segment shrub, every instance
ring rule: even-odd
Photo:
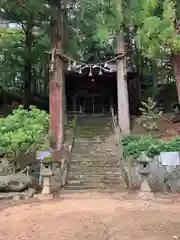
[[[11,114],[6,117],[7,118],[0,119],[0,154],[6,154],[10,155],[15,163],[20,155],[24,155],[36,152],[36,150],[40,149],[44,144],[47,138],[48,134],[48,127],[49,119],[48,114],[44,111],[40,110],[33,106],[31,106],[29,110],[24,110],[21,106]]]
[[[168,141],[160,140],[149,135],[150,136],[129,136],[124,138],[122,142],[123,144],[123,152],[125,157],[133,157],[134,159],[138,158],[141,154],[143,152],[145,152],[146,155],[150,157],[153,157],[158,155],[162,152],[180,152],[180,137],[174,137],[172,140]]]
[[[138,109],[141,111],[141,115],[140,116],[137,120],[137,123],[143,126],[145,129],[150,130],[156,130],[158,129],[157,124],[157,119],[158,121],[161,117],[162,119],[162,111],[159,110],[156,105],[156,101],[155,103],[151,98],[148,98],[147,102],[142,102],[143,107]]]

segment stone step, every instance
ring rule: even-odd
[[[124,184],[123,182],[119,180],[120,181],[108,182],[96,182],[88,181],[90,182],[85,181],[87,182],[70,181],[68,183],[65,187],[66,188],[69,186],[73,187],[71,188],[75,188],[77,189],[85,187],[87,188],[91,187],[90,188],[92,187],[95,188],[105,187],[120,186]]]
[[[87,178],[85,177],[90,178],[97,178],[95,177],[102,178],[115,178],[119,176],[120,176],[120,172],[119,171],[113,172],[101,172],[93,171],[95,172],[90,172],[86,171],[88,172],[82,171],[76,172],[70,171],[68,176],[71,177],[80,178],[82,177]]]
[[[107,135],[109,135],[113,133],[109,133],[104,136],[100,135],[102,136],[98,136],[98,134],[92,136],[92,139],[88,139],[90,138],[86,139],[86,141],[94,143],[93,142],[95,143],[97,140],[98,139],[99,139],[104,142],[108,142],[107,137]],[[83,139],[77,135],[76,136],[76,141],[81,140],[85,140]]]
[[[102,176],[101,177],[97,176],[92,177],[88,176],[83,178],[82,176],[81,178],[75,177],[69,177],[68,180],[68,184],[74,183],[83,184],[99,183],[118,183],[122,181],[122,180],[119,175],[115,177],[112,176],[110,179],[110,177],[106,177]]]
[[[95,128],[93,127],[88,126],[87,128],[87,126],[85,127],[79,126],[81,127],[76,128],[76,133],[102,133],[107,134],[109,131],[112,132],[112,129],[110,127],[104,126],[100,126]],[[108,132],[105,132],[106,131]]]
[[[77,148],[73,150],[72,155],[75,156],[79,156],[77,155],[85,157],[90,156],[94,158],[95,157],[118,157],[119,155],[115,153],[108,151],[102,151],[95,149],[93,149],[89,147],[83,147],[85,148],[77,149]],[[86,149],[86,153],[85,151]]]
[[[87,165],[88,163],[88,165],[101,164],[118,164],[119,166],[119,160],[116,158],[100,158],[84,157],[71,157],[71,163],[74,164],[78,164],[78,165],[82,163],[83,164]]]
[[[110,184],[93,185],[67,185],[63,188],[69,190],[77,190],[75,191],[79,192],[79,190],[94,190],[98,191],[100,189],[110,189],[114,188],[112,189],[117,188],[125,188],[124,183],[119,183],[121,184],[114,184],[108,185]]]
[[[118,172],[117,170],[112,172],[113,171],[104,171],[103,169],[100,171],[101,170],[97,171],[98,170],[91,171],[87,170],[79,169],[79,172],[77,168],[77,170],[72,169],[74,170],[71,169],[69,173],[69,176],[89,176],[87,177],[96,176],[115,176],[115,177],[119,175],[120,175],[121,171],[120,173],[120,169]]]
[[[84,171],[81,169],[80,168],[78,172],[78,168],[77,170],[72,169],[74,170],[71,169],[69,173],[69,177],[72,176],[89,176],[87,177],[91,176],[89,177],[94,176],[111,176],[109,177],[114,176],[119,176],[121,175],[120,171],[114,171],[112,172],[108,171],[103,171],[103,168],[102,171],[96,171],[98,170],[90,171],[88,170]]]
[[[120,170],[120,165],[118,166],[119,165],[114,165],[110,164],[106,166],[102,164],[103,165],[84,165],[78,164],[80,165],[71,165],[71,171],[79,171],[77,170],[86,172],[91,171],[89,172],[97,171],[101,172],[106,171],[114,171],[112,172],[116,171],[116,172]]]
[[[81,148],[82,150],[86,150],[87,154],[94,155],[104,155],[108,156],[106,155],[112,156],[112,155],[116,156],[119,155],[115,152],[113,151],[117,150],[115,151],[119,150],[115,148],[113,149],[104,149],[100,147],[102,146],[97,146],[97,144],[95,145],[87,144],[83,143],[81,146],[81,143],[75,143],[74,147],[73,152],[72,154],[76,153],[77,154],[82,154],[81,152]]]
[[[79,165],[77,166],[81,165],[85,167],[90,166],[113,166],[111,165],[115,166],[119,166],[120,164],[118,160],[114,159],[115,160],[111,159],[107,160],[101,159],[97,160],[99,159],[93,159],[95,160],[90,159],[86,159],[84,158],[83,159],[79,159],[79,160],[76,159],[72,159],[71,162],[72,165]]]
[[[72,154],[72,158],[82,158],[80,159],[84,158],[87,159],[85,158],[90,159],[98,159],[96,160],[101,159],[118,159],[118,155],[105,153],[98,153],[100,152],[94,153],[88,153],[86,149],[84,149],[81,153],[77,152],[78,153],[74,152]],[[86,150],[86,153],[85,151]]]
[[[90,158],[95,159],[93,158],[100,159],[114,158],[118,159],[119,156],[115,154],[107,153],[101,153],[103,152],[99,153],[99,152],[88,153],[88,149],[83,149],[79,150],[77,149],[73,151],[71,156],[75,158]],[[89,150],[90,152],[90,149]]]
[[[96,171],[92,172],[79,171],[79,174],[77,171],[75,175],[75,172],[71,170],[72,171],[70,171],[68,176],[72,178],[72,177],[75,178],[80,178],[82,177],[87,178],[85,177],[90,178],[94,178],[98,177],[103,178],[104,176],[104,178],[108,177],[111,178],[115,178],[119,176],[120,176],[120,171],[112,172],[108,171],[110,172],[100,172]]]
[[[107,123],[111,124],[110,123],[112,122],[110,117],[101,117],[95,116],[93,117],[89,116],[85,117],[81,116],[83,117],[79,117],[77,122],[79,126],[80,124],[83,125],[95,125],[96,127],[96,124],[100,124],[99,125]]]
[[[118,154],[114,152],[113,153],[113,149],[104,149],[98,148],[94,146],[87,145],[81,146],[77,146],[81,144],[76,144],[75,143],[74,148],[76,148],[72,153],[72,155],[81,155],[83,156],[81,151],[79,150],[86,150],[86,154],[83,155],[85,156],[89,156],[89,155],[94,157],[95,156],[118,156]],[[79,147],[81,148],[78,148]]]
[[[112,128],[110,126],[106,125],[102,125],[100,126],[95,126],[97,127],[91,126],[77,126],[76,128],[76,132],[81,132],[85,131],[86,133],[87,130],[91,130],[93,132],[97,132],[95,131],[100,132],[102,132],[104,130],[108,130],[112,131]]]
[[[113,156],[97,156],[99,157],[84,155],[85,156],[81,155],[83,156],[80,155],[76,156],[78,155],[73,155],[71,156],[72,162],[77,163],[77,164],[81,162],[86,163],[105,163],[103,164],[108,163],[117,163],[119,162],[119,158],[116,156],[117,157]]]
[[[93,145],[97,144],[98,143],[106,143],[104,142],[108,143],[108,140],[107,142],[106,137],[97,135],[92,136],[92,138],[87,138],[86,136],[82,137],[83,136],[77,136],[76,134],[76,139],[74,140],[78,143],[83,143],[88,144],[86,143]]]
[[[93,124],[82,124],[78,123],[78,126],[77,124],[76,129],[94,129],[92,130],[97,129],[103,129],[104,128],[109,129],[107,128],[112,129],[112,125],[107,122],[103,122],[100,124],[101,123]]]
[[[77,137],[83,136],[87,136],[92,135],[95,139],[95,137],[99,137],[97,136],[104,138],[102,137],[107,135],[107,130],[105,129],[101,129],[101,131],[97,130],[93,130],[92,132],[92,129],[87,129],[83,131],[82,130],[78,131],[77,129],[76,134]],[[109,132],[111,132],[110,130]]]
[[[78,167],[80,168],[75,167],[71,167],[70,172],[71,173],[75,175],[78,174],[78,175],[81,174],[91,174],[89,175],[97,174],[101,175],[104,174],[104,175],[112,173],[112,174],[116,173],[115,174],[119,172],[120,173],[121,173],[121,169],[120,168],[116,168],[115,170],[115,168],[111,169],[110,167],[108,168],[102,168],[104,167],[98,168],[84,168]]]
[[[113,133],[112,128],[111,117],[92,117],[90,116],[86,117],[78,117],[77,124],[76,133],[76,137],[74,146],[72,154],[71,167],[68,177],[68,182],[64,189],[75,191],[80,191],[86,189],[103,189],[121,187],[123,186],[119,165],[119,158],[117,154],[113,152],[114,150],[115,142],[111,149],[112,141],[107,149],[100,147],[105,143],[107,147],[109,143],[107,137]]]
[[[87,134],[94,134],[92,135],[96,134],[98,136],[99,133],[101,136],[105,135],[105,137],[108,133],[112,132],[112,130],[108,128],[109,129],[105,128],[99,128],[95,129],[91,128],[87,128],[85,129],[76,129],[76,133],[78,137],[80,133],[81,134],[84,134],[82,135]]]
[[[88,133],[82,134],[78,134],[77,132],[76,137],[80,138],[85,139],[92,142],[94,142],[92,141],[96,142],[94,141],[99,142],[95,139],[97,139],[97,135],[101,140],[106,137],[107,137],[107,133],[105,136],[102,132],[102,134],[98,133],[99,134],[95,133],[90,133],[86,134]]]
[[[89,166],[85,165],[81,165],[71,164],[71,171],[84,171],[88,172],[87,171],[91,172],[96,171],[100,172],[103,171],[107,171],[107,172],[109,171],[116,172],[120,171],[120,166],[114,165],[108,164],[110,165],[87,165]]]
[[[97,182],[95,183],[102,182],[114,182],[118,181],[116,182],[122,181],[121,177],[119,174],[115,176],[111,175],[107,176],[106,174],[106,176],[102,175],[97,175],[87,176],[83,175],[79,176],[69,176],[68,179],[68,183],[72,181],[76,181],[80,183],[93,182]]]
[[[79,123],[77,124],[77,128],[86,128],[84,129],[89,128],[94,128],[92,129],[100,128],[104,128],[102,127],[107,128],[107,127],[111,128],[112,126],[112,124],[107,121],[103,122],[99,122],[98,124],[98,122],[94,124],[95,123],[90,124],[92,123],[84,123],[86,124]]]
[[[77,191],[80,192],[78,191],[91,190],[97,190],[107,188],[109,187],[101,186],[97,186],[99,187],[95,186],[91,185],[93,186],[86,186],[78,185],[80,186],[74,185],[66,185],[64,188],[64,190],[69,190],[77,192]]]
[[[75,165],[71,165],[71,171],[77,172],[78,170],[82,172],[82,171],[86,172],[90,171],[89,172],[97,171],[99,172],[110,171],[115,172],[113,171],[118,172],[116,171],[120,170],[120,166],[112,165],[105,166],[103,165],[97,165],[89,166],[81,165],[77,166]]]
[[[74,153],[78,148],[78,150],[85,149],[88,151],[88,149],[91,149],[90,152],[94,152],[92,151],[96,150],[98,154],[98,152],[109,154],[107,153],[112,154],[113,154],[114,150],[116,150],[117,152],[118,148],[116,146],[112,149],[108,149],[108,148],[106,149],[102,148],[102,147],[103,143],[102,141],[100,144],[102,144],[102,145],[99,145],[99,143],[95,143],[92,144],[91,142],[85,142],[85,140],[82,141],[84,142],[77,142],[77,140],[74,144]]]
[[[116,168],[116,171],[110,171],[110,168],[109,171],[103,169],[99,170],[91,169],[93,170],[85,169],[87,170],[79,169],[79,172],[78,169],[71,169],[69,173],[69,176],[76,175],[74,176],[79,175],[84,175],[89,176],[96,175],[101,176],[99,175],[104,176],[112,175],[113,176],[120,175],[120,169],[119,172]]]
[[[82,158],[86,159],[103,160],[105,159],[106,160],[110,159],[109,160],[113,159],[114,160],[116,159],[117,160],[119,159],[118,155],[108,154],[101,154],[103,153],[99,154],[100,153],[94,154],[96,153],[92,154],[88,154],[87,151],[85,153],[85,148],[81,153],[77,152],[79,153],[74,152],[72,153],[71,158],[74,159],[84,159]]]
[[[78,174],[87,174],[89,173],[90,175],[97,174],[101,175],[104,174],[104,175],[112,173],[112,174],[116,173],[115,174],[119,172],[120,174],[121,172],[120,166],[119,168],[117,167],[118,168],[113,167],[113,169],[109,167],[107,168],[102,168],[104,167],[98,168],[99,167],[94,168],[90,168],[78,167],[80,168],[76,167],[71,167],[70,172],[71,173],[76,175],[76,174],[80,175]]]
[[[76,137],[79,138],[85,138],[89,140],[90,141],[91,141],[95,140],[99,138],[102,139],[106,137],[107,137],[108,134],[106,133],[105,135],[104,131],[107,131],[105,130],[101,132],[96,132],[98,131],[94,132],[90,131],[92,130],[88,130],[85,132],[76,132]]]
[[[94,191],[98,192],[101,191],[105,192],[103,191],[110,192],[119,192],[123,190],[121,189],[125,187],[122,185],[123,186],[117,185],[118,186],[114,185],[113,186],[105,185],[96,187],[98,186],[79,186],[67,185],[67,187],[66,185],[62,191],[65,193],[69,193],[67,192],[71,193],[84,192]]]
[[[117,157],[120,155],[110,152],[111,151],[101,152],[99,150],[93,149],[95,150],[91,149],[91,150],[88,148],[83,148],[81,149],[74,149],[73,153],[72,151],[72,156],[77,156],[88,157],[90,156],[94,158],[95,156],[96,158],[103,157]],[[86,152],[83,151],[87,150],[86,151]],[[82,149],[82,153],[81,151]]]
[[[108,162],[104,163],[103,161],[94,163],[90,162],[84,162],[80,161],[80,162],[75,161],[77,162],[72,161],[71,166],[76,168],[89,169],[89,168],[92,169],[98,169],[105,168],[109,169],[114,168],[118,169],[120,167],[120,163],[116,162]]]
[[[100,150],[106,152],[111,152],[113,149],[112,150],[108,149],[110,150],[106,149],[108,150],[104,149],[102,149],[100,144],[104,144],[103,143],[102,141],[93,143],[88,141],[86,142],[85,138],[84,140],[80,142],[79,143],[76,139],[74,145],[74,151],[77,147],[77,149],[83,149],[85,148],[95,150]]]
[[[89,189],[94,189],[113,188],[117,187],[119,188],[124,186],[124,183],[123,182],[119,182],[117,183],[97,183],[81,184],[71,184],[65,185],[64,189],[78,190]]]
[[[59,192],[59,195],[65,197],[66,200],[69,196],[72,200],[72,194],[76,194],[78,189],[78,193],[83,194],[92,192],[101,193],[103,192],[108,193],[118,193],[123,191],[124,194],[124,187],[122,186],[117,186],[113,187],[113,185],[111,188],[107,188],[103,187],[102,189],[102,187],[97,189],[98,188],[92,188],[86,189],[88,188],[77,189],[71,188],[73,189],[69,188],[71,189],[63,188],[61,188]],[[76,199],[76,196],[75,197]]]
[[[117,177],[111,178],[113,179],[104,176],[100,177],[97,175],[95,176],[91,175],[93,176],[88,176],[86,177],[85,175],[81,177],[79,175],[79,178],[75,177],[75,176],[71,178],[69,176],[68,183],[70,184],[74,184],[78,183],[79,184],[84,183],[82,184],[87,184],[91,183],[90,184],[94,182],[95,183],[110,183],[119,182],[123,180],[121,179],[120,175],[115,176]]]

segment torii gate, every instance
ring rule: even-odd
[[[50,91],[49,95],[50,117],[50,144],[52,149],[60,151],[62,149],[64,142],[64,116],[65,108],[64,110],[65,100],[65,87],[63,66],[62,47],[62,28],[63,24],[58,19],[62,19],[62,15],[61,2],[57,3],[52,3],[51,5],[52,9],[54,9],[52,18],[51,19],[51,46],[52,50],[51,54],[50,73]],[[129,109],[128,100],[127,85],[126,80],[124,76],[124,58],[117,59],[117,84],[118,106],[118,112],[119,124],[122,131],[125,135],[129,134],[130,127],[129,120]],[[124,54],[123,38],[122,40],[120,34],[117,39],[117,54]]]

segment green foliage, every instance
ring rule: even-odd
[[[137,158],[142,154],[140,153],[144,152],[149,156],[156,155],[156,151],[154,150],[153,149],[154,146],[157,146],[158,140],[154,139],[153,138],[153,137],[149,135],[150,136],[129,136],[123,139],[123,152],[125,156],[125,157],[130,156],[132,156],[133,158]],[[158,155],[158,152],[157,153]]]
[[[0,152],[11,156],[15,162],[20,155],[24,155],[36,152],[36,150],[40,149],[44,144],[48,134],[48,122],[49,118],[47,112],[40,110],[35,107],[31,106],[29,111],[25,110],[21,107],[16,110],[10,115],[5,118],[0,118]]]
[[[134,18],[133,24],[138,24],[139,26],[136,36],[136,39],[138,43],[138,47],[143,50],[143,54],[150,58],[163,58],[164,56],[171,55],[172,52],[180,52],[180,42],[179,35],[176,33],[174,24],[175,18],[178,22],[179,12],[179,5],[175,3],[179,1],[165,0],[163,1],[155,0],[153,4],[150,4],[151,0],[147,0],[143,2],[143,6],[147,6],[149,4],[149,8],[143,8],[144,16],[138,21],[139,13],[135,9],[132,15]]]
[[[42,160],[46,162],[51,162],[52,160],[52,156],[48,156],[50,157],[46,157]]]
[[[174,137],[172,140],[168,141],[158,140],[150,135],[148,136],[129,136],[124,138],[123,141],[123,152],[125,157],[130,157],[130,156],[136,159],[140,156],[143,151],[147,156],[152,157],[159,155],[162,152],[179,152],[180,150],[180,137]]]
[[[94,61],[98,61],[108,57],[105,56],[113,56],[115,52],[115,41],[112,39],[115,39],[115,32],[118,24],[120,23],[116,19],[115,12],[115,8],[113,8],[113,3],[110,1],[106,1],[102,2],[101,0],[96,1],[86,0],[81,0],[76,4],[79,6],[74,13],[74,20],[70,21],[73,32],[73,42],[75,39],[76,47],[78,41],[78,46],[81,50],[82,60],[88,61],[91,56],[90,54],[93,54]],[[76,51],[80,51],[78,48]],[[71,44],[73,47],[72,41]]]
[[[63,47],[64,52],[73,58],[87,61],[93,57],[93,61],[98,61],[113,57],[116,51],[115,42],[117,33],[123,25],[125,33],[125,40],[128,42],[135,42],[132,55],[132,59],[136,57],[136,66],[142,54],[151,59],[157,58],[162,59],[165,55],[169,55],[180,50],[180,37],[175,31],[173,23],[175,18],[180,19],[180,3],[176,0],[132,0],[122,1],[112,0],[108,1],[96,0],[79,0],[75,1],[61,1],[63,8],[63,16],[65,29],[64,34],[65,41]],[[50,46],[50,32],[49,25],[52,14],[54,14],[54,9],[49,6],[52,1],[44,0],[39,0],[37,5],[37,0],[1,0],[0,7],[0,13],[2,13],[2,17],[18,24],[19,29],[0,29],[0,49],[2,57],[0,60],[0,77],[1,85],[9,87],[18,83],[22,86],[26,75],[24,68],[24,63],[26,59],[31,59],[32,71],[31,81],[33,85],[37,80],[42,85],[48,85],[48,72],[46,68],[48,59],[44,51],[49,50]],[[32,28],[32,47],[30,52],[27,51],[25,45],[25,34],[30,25]]]
[[[162,118],[162,111],[159,110],[156,106],[156,102],[154,102],[152,98],[149,97],[147,101],[148,102],[142,102],[143,107],[139,108],[139,109],[141,112],[141,114],[137,119],[138,124],[142,125],[145,129],[150,130],[156,130],[158,129],[157,125],[157,121]]]
[[[49,37],[47,37],[47,21],[51,13],[50,9],[47,5],[47,0],[40,0],[36,6],[36,0],[26,1],[6,0],[2,0],[0,4],[0,12],[3,18],[9,20],[15,25],[11,28],[7,27],[0,27],[0,50],[1,54],[0,63],[0,82],[1,86],[8,88],[13,86],[22,89],[25,81],[28,75],[24,68],[27,64],[27,60],[31,62],[31,70],[30,68],[31,76],[28,78],[32,81],[31,85],[37,81],[42,81],[42,77],[44,82],[45,74],[44,68],[47,63],[47,58],[44,53],[44,51],[48,50],[50,45]],[[27,40],[27,36],[31,36],[31,39]],[[30,32],[27,34],[28,30]]]
[[[23,47],[24,35],[22,29],[16,29],[0,28],[0,50],[2,57],[1,55],[0,62],[0,78],[1,86],[6,87],[12,87],[14,84],[15,80],[18,76],[23,70]]]
[[[76,117],[72,118],[72,119],[68,121],[68,126],[73,129],[76,127],[77,117]]]

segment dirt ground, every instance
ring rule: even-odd
[[[57,240],[132,240],[136,239],[141,240],[161,240],[180,239],[180,198],[177,196],[162,198],[158,197],[155,201],[147,202],[140,200],[136,200],[135,195],[130,197],[125,197],[120,194],[91,193],[85,194],[73,194],[63,195],[58,199],[46,202],[38,202],[4,203],[0,202],[0,240],[50,240],[48,239]]]
[[[161,139],[165,140],[169,140],[174,137],[180,135],[180,122],[176,123],[171,123],[171,118],[172,120],[174,116],[173,113],[166,113],[168,114],[163,114],[163,118],[162,119],[158,121],[158,130],[150,133],[156,136]],[[132,133],[135,134],[142,135],[149,134],[144,128],[137,124],[136,119],[136,117],[134,117],[132,121]],[[179,115],[179,119],[180,121],[180,117]]]

